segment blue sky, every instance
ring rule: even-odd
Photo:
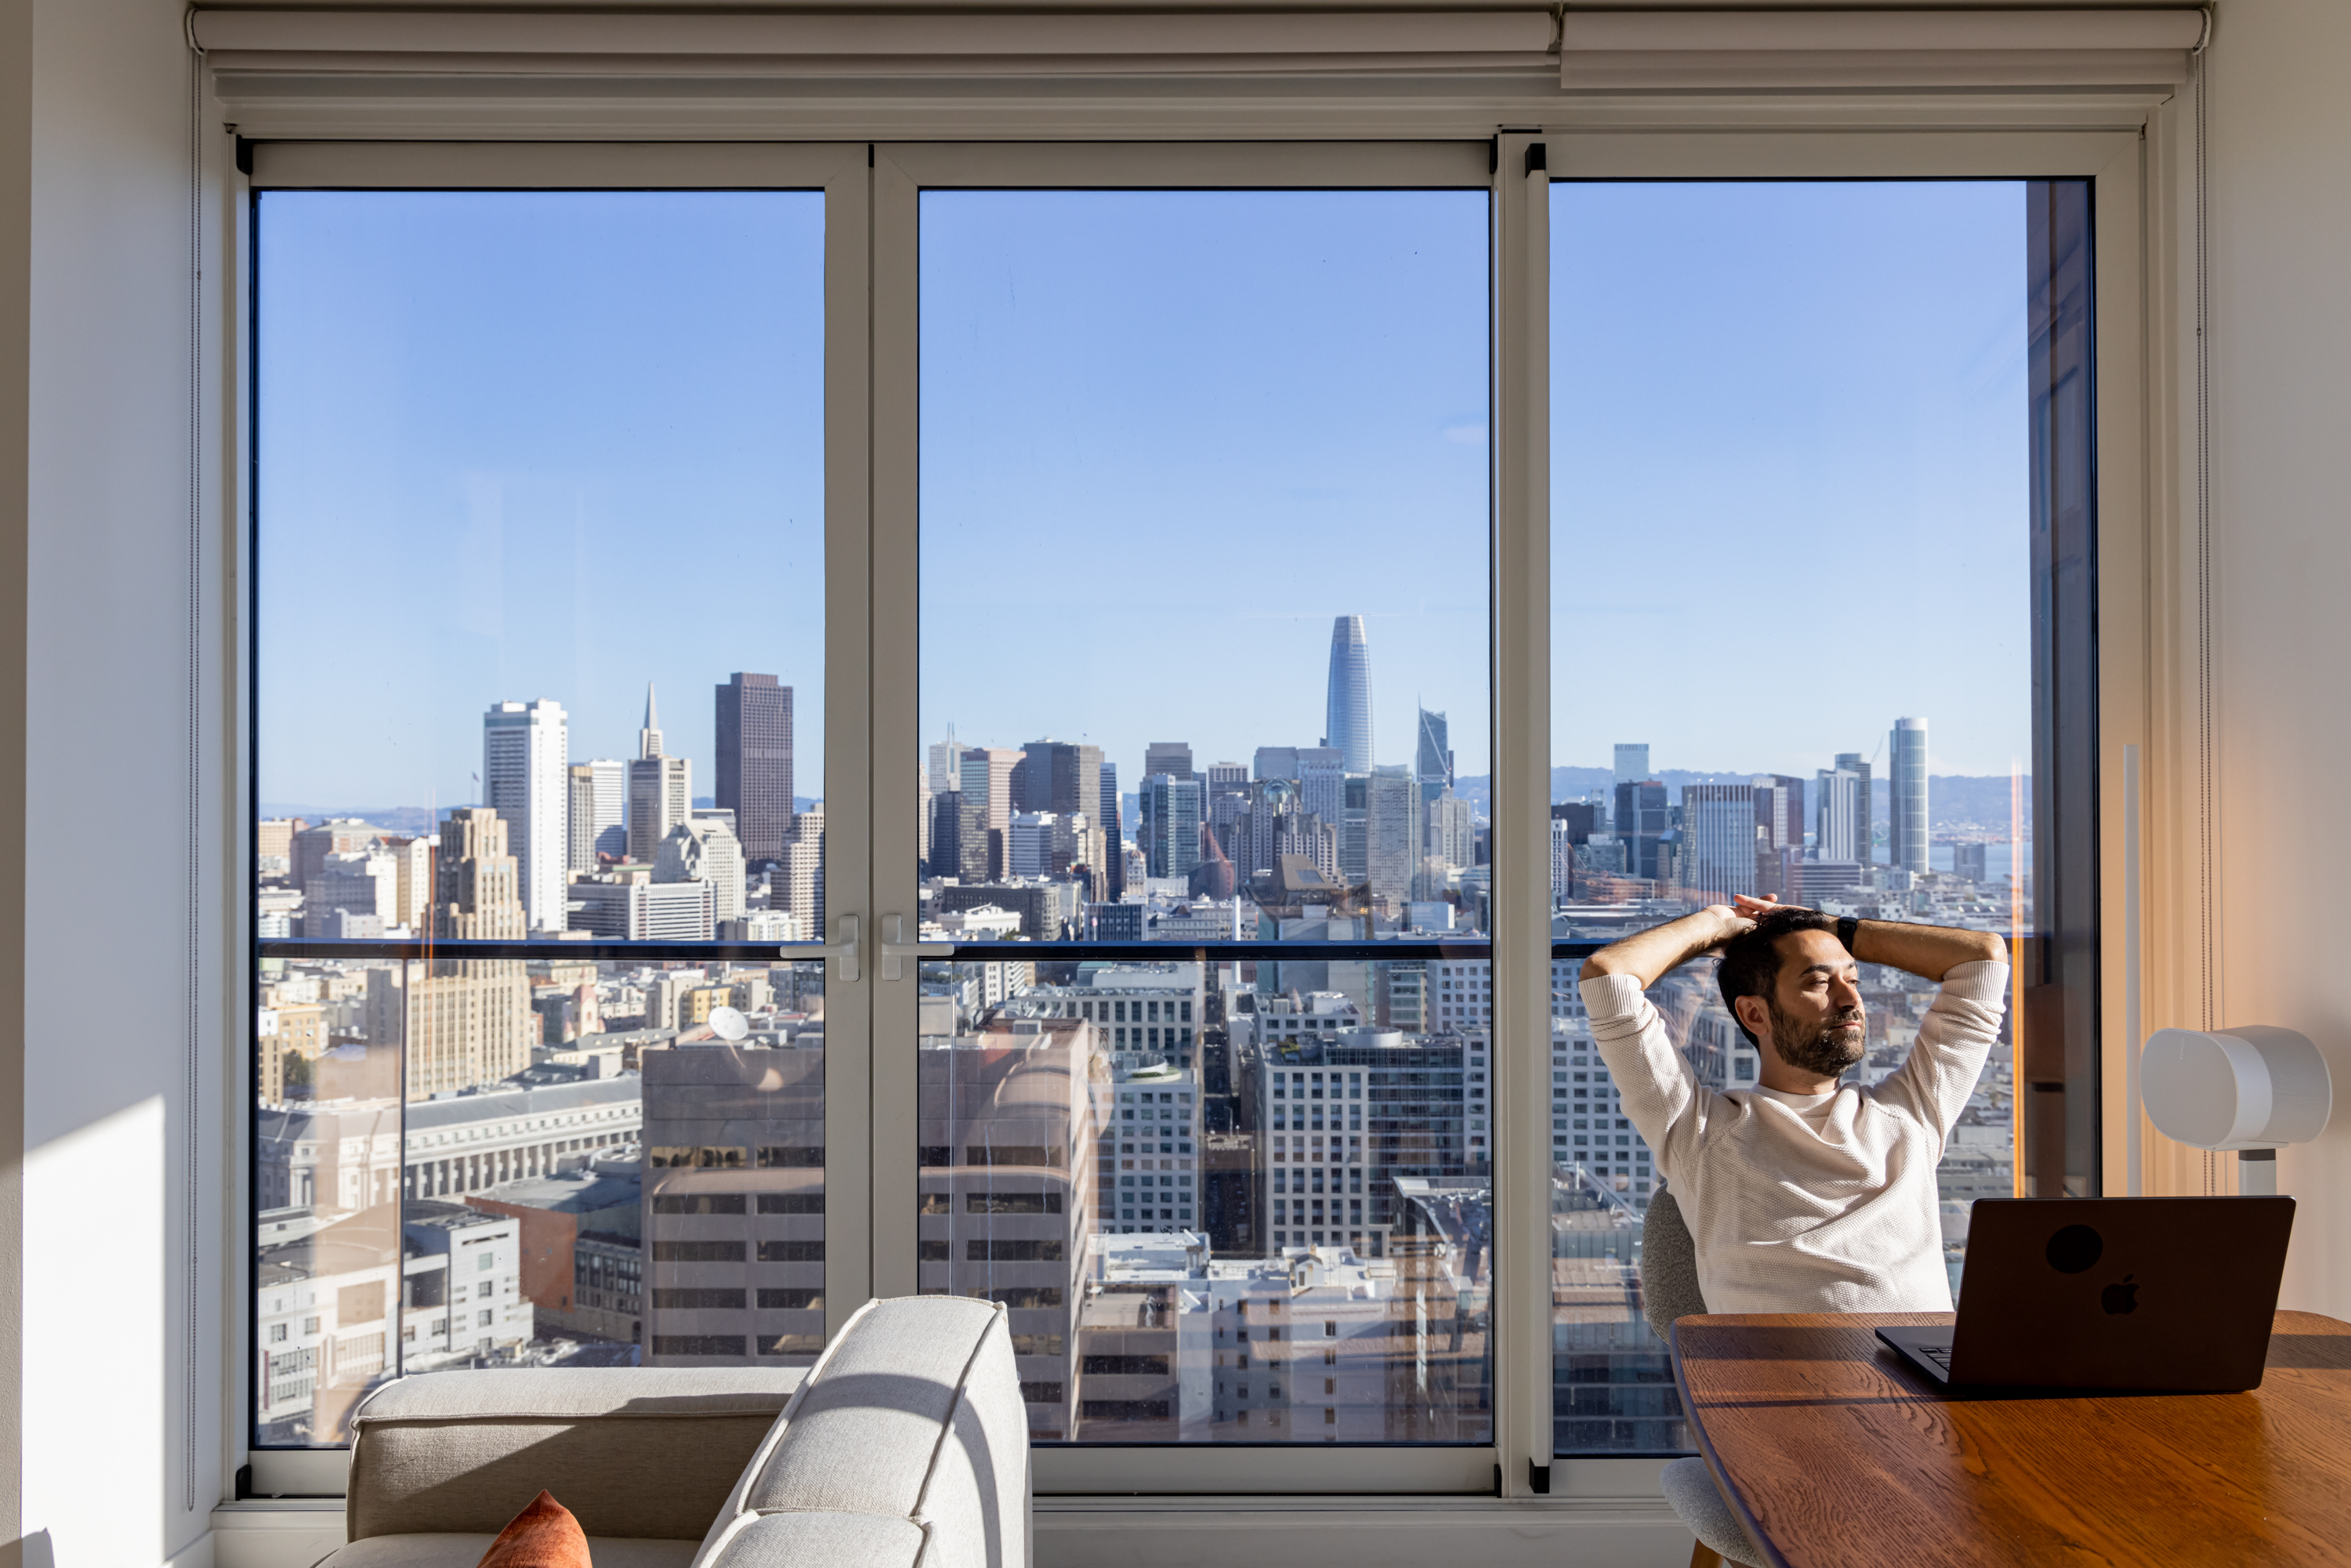
[[[574,758],[630,755],[648,678],[660,685],[665,729],[709,793],[713,685],[737,668],[775,673],[799,689],[799,792],[821,792],[821,204],[812,193],[301,193],[266,196],[260,235],[262,798],[322,806],[467,800],[487,703],[552,695],[571,712]],[[1046,734],[1102,744],[1131,789],[1147,740],[1190,739],[1201,762],[1319,737],[1332,616],[1367,617],[1380,760],[1408,758],[1415,698],[1447,712],[1462,773],[1488,768],[1486,215],[1482,193],[964,193],[923,198],[923,735],[1011,745]],[[2029,744],[2022,185],[1555,185],[1554,190],[1554,761],[1606,766],[1613,741],[1648,740],[1656,767],[1809,772],[1838,749],[1871,750],[1896,714],[1928,715],[1937,772],[2003,772]]]
[[[573,758],[632,757],[648,680],[657,683],[668,749],[694,758],[697,794],[711,790],[713,688],[736,669],[774,674],[795,687],[799,791],[819,794],[822,712],[821,196],[804,193],[278,193],[263,197],[259,246],[260,799],[321,806],[443,805],[473,798],[483,709],[495,701],[554,697],[570,713]]]
[[[2024,185],[2012,183],[1556,183],[1552,188],[1553,761],[1605,767],[1615,741],[1651,743],[1652,768],[1811,773],[1842,751],[1873,752],[1898,716],[1927,716],[1932,772],[2000,775],[2031,754]]]
[[[1362,613],[1372,651],[1376,760],[1410,761],[1416,697],[1447,715],[1462,772],[1487,770],[1487,197],[1466,192],[957,192],[923,197],[922,310],[923,720],[925,734],[1010,746],[1047,734],[1101,744],[1131,789],[1149,740],[1190,740],[1196,763],[1249,759],[1256,745],[1314,745],[1322,738],[1332,618]]]

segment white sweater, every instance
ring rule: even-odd
[[[2009,969],[2005,963],[1980,960],[1950,969],[1903,1066],[1873,1087],[1805,1097],[1761,1088],[1719,1092],[1700,1087],[1635,977],[1614,975],[1583,982],[1581,989],[1600,1053],[1615,1080],[1624,1112],[1653,1149],[1694,1236],[1701,1291],[1714,1312],[1838,1312],[1951,1311],[1952,1300],[1943,1260],[1937,1169],[1949,1131],[1972,1093],[2002,1018]]]

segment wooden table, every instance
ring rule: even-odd
[[[1981,1397],[1944,1392],[1874,1338],[1878,1325],[1949,1323],[1949,1314],[1701,1316],[1682,1319],[1675,1329],[1675,1375],[1693,1432],[1717,1480],[1775,1568],[1963,1564],[2164,1565],[2351,1564],[2351,1324],[2309,1312],[2278,1312],[2262,1386],[2241,1395]]]

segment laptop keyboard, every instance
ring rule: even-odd
[[[1917,1343],[1913,1348],[1942,1370],[1947,1379],[1949,1372],[1952,1346],[1949,1343]]]

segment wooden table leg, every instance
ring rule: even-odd
[[[1690,1568],[1723,1568],[1724,1559],[1701,1542],[1695,1543],[1690,1562]]]

